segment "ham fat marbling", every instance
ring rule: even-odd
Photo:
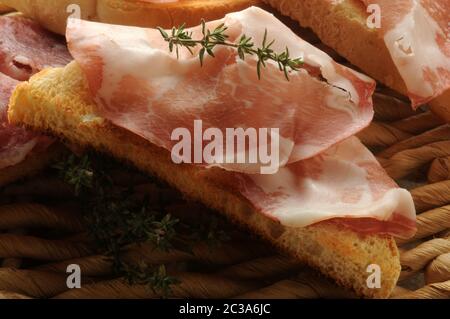
[[[382,169],[371,154],[353,135],[368,125],[373,115],[371,96],[375,86],[374,80],[336,63],[326,54],[301,39],[272,15],[254,6],[244,11],[228,14],[224,19],[206,24],[211,29],[223,22],[228,28],[229,41],[235,41],[244,34],[252,37],[255,44],[260,45],[266,28],[269,38],[275,37],[274,52],[284,51],[287,45],[292,57],[302,56],[306,64],[299,72],[291,72],[288,82],[274,63],[268,62],[268,67],[262,73],[262,79],[258,80],[256,72],[256,58],[248,56],[245,61],[240,60],[234,48],[216,47],[215,58],[207,57],[201,68],[196,51],[193,56],[186,50],[181,50],[179,58],[168,50],[168,46],[158,30],[102,24],[71,19],[68,24],[67,37],[70,52],[85,73],[92,94],[96,102],[96,113],[120,127],[124,128],[169,151],[175,143],[169,139],[174,128],[183,127],[192,130],[193,120],[202,119],[204,127],[224,128],[280,128],[282,156],[278,173],[274,175],[251,174],[243,167],[216,165],[227,170],[228,178],[235,189],[263,213],[289,226],[307,226],[321,221],[337,219],[358,221],[358,227],[405,237],[411,236],[415,228],[415,213],[411,195],[397,186]],[[194,38],[201,37],[201,27],[190,29]],[[396,227],[398,220],[402,221],[403,227]]]
[[[0,169],[20,163],[32,150],[45,150],[52,141],[49,137],[9,124],[7,118],[7,113],[9,98],[16,85],[21,81],[28,80],[30,76],[49,66],[63,66],[72,59],[63,41],[41,28],[38,24],[29,19],[19,16],[1,16],[0,21]]]
[[[306,66],[299,72],[291,73],[289,83],[275,63],[268,61],[268,69],[262,71],[262,79],[258,80],[256,69],[256,59],[248,57],[245,62],[240,60],[235,49],[222,46],[216,47],[215,58],[206,56],[204,66],[200,66],[198,56],[181,49],[179,60],[174,52],[170,54],[166,43],[158,30],[110,25],[71,19],[68,25],[67,36],[69,50],[86,74],[92,93],[96,100],[98,114],[119,126],[127,129],[161,147],[171,150],[175,143],[168,138],[175,128],[188,128],[192,133],[194,120],[201,119],[205,128],[210,127],[218,128],[225,132],[226,128],[280,128],[282,150],[280,161],[282,165],[312,157],[366,127],[370,122],[373,116],[371,95],[375,86],[374,81],[365,76],[334,62],[328,55],[301,39],[272,15],[258,8],[251,8],[240,12],[229,14],[222,20],[207,23],[211,30],[223,22],[228,27],[229,41],[235,41],[245,34],[252,37],[255,44],[260,46],[266,27],[269,37],[277,37],[272,49],[276,52],[283,52],[288,45],[292,57],[304,56]],[[247,172],[246,168],[219,164],[222,168]],[[201,38],[201,27],[191,29],[194,38]],[[325,80],[321,80],[309,73],[320,74]]]
[[[380,6],[381,12],[381,25],[380,34],[383,38],[393,60],[408,89],[409,96],[415,108],[437,97],[450,88],[450,0],[361,0],[365,5],[376,4]]]

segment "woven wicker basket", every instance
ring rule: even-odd
[[[42,175],[7,187],[0,192],[0,253],[0,298],[147,298],[158,297],[148,287],[141,285],[130,285],[122,278],[114,276],[109,262],[104,256],[96,255],[70,191],[55,177]],[[377,156],[389,174],[403,186],[412,191],[418,213],[418,231],[415,237],[407,241],[399,241],[402,269],[401,277],[392,298],[450,298],[450,127],[428,111],[413,112],[407,102],[386,89],[380,87],[374,97],[376,113],[375,122],[358,136]],[[211,249],[204,243],[194,245],[191,254],[177,250],[162,252],[145,245],[131,247],[126,253],[127,260],[136,262],[142,259],[149,263],[177,265],[177,278],[182,282],[173,287],[172,297],[181,298],[229,298],[233,297],[254,298],[348,298],[355,297],[352,293],[339,287],[313,270],[289,258],[270,251],[256,239],[240,231],[218,249]],[[82,266],[83,284],[81,289],[68,289],[66,283],[66,268],[70,263]],[[341,63],[345,61],[319,42],[315,36],[306,30],[298,30],[304,38],[328,52]],[[193,212],[206,209],[197,204],[184,202],[169,209],[187,212]],[[195,272],[183,266],[190,263],[197,265]],[[171,193],[167,188],[159,191]]]

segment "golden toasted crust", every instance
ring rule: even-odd
[[[176,165],[171,161],[169,152],[153,145],[145,140],[98,117],[93,114],[94,105],[90,96],[86,81],[78,65],[74,62],[63,68],[46,70],[34,76],[31,80],[18,86],[11,99],[9,118],[12,123],[21,123],[42,131],[48,131],[73,143],[89,146],[131,163],[143,171],[157,176],[180,190],[187,196],[223,213],[232,220],[247,227],[276,246],[317,268],[323,273],[333,278],[342,285],[352,289],[362,296],[382,298],[387,297],[395,286],[400,272],[399,254],[394,240],[391,236],[369,235],[361,235],[331,223],[323,223],[304,228],[286,227],[255,211],[249,203],[238,194],[232,192],[226,184],[226,175],[219,169],[205,169],[190,165]],[[369,289],[366,283],[368,275],[366,271],[369,264],[378,264],[382,269],[382,285],[380,289]]]
[[[58,143],[53,145],[44,151],[40,152],[32,152],[26,157],[24,161],[16,165],[5,168],[0,170],[0,187],[4,186],[8,184],[29,176],[33,175],[40,171],[46,167],[59,156],[64,152],[64,147]]]
[[[264,0],[282,13],[299,22],[301,26],[311,28],[325,44],[331,47],[353,64],[375,79],[402,94],[407,96],[407,88],[392,59],[383,39],[378,35],[376,30],[367,27],[367,14],[364,6],[360,0],[346,0],[333,3],[329,0],[300,1],[294,0]],[[431,103],[435,112],[450,122],[450,92],[449,90]]]
[[[54,32],[61,34],[65,34],[66,22],[68,16],[67,9],[69,5],[78,5],[81,10],[81,14],[83,19],[114,24],[119,24],[148,27],[155,27],[159,26],[167,28],[185,23],[189,26],[198,25],[201,19],[211,20],[221,18],[227,13],[241,10],[250,6],[259,4],[262,0],[184,0],[179,2],[169,3],[153,3],[136,0],[2,0],[3,3],[10,6],[36,20],[45,27]]]
[[[5,5],[0,1],[0,14],[2,13],[6,13],[11,11],[13,10],[12,8]]]

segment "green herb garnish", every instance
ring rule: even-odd
[[[205,20],[201,19],[203,39],[192,39],[192,32],[187,32],[184,24],[177,28],[173,27],[170,34],[159,26],[158,29],[166,42],[168,42],[170,52],[175,51],[179,59],[179,48],[184,46],[192,55],[194,47],[201,46],[199,53],[200,64],[203,65],[205,55],[207,54],[212,57],[215,57],[213,50],[218,45],[236,48],[240,59],[245,60],[246,56],[248,55],[257,57],[257,70],[258,78],[261,79],[261,69],[267,66],[266,61],[271,60],[276,62],[280,71],[284,72],[286,79],[289,80],[289,71],[298,71],[304,63],[303,58],[291,58],[287,46],[284,52],[277,53],[271,48],[275,42],[275,40],[270,41],[266,40],[268,36],[266,28],[261,47],[257,48],[254,44],[251,37],[247,37],[244,33],[236,43],[226,41],[230,37],[225,33],[228,28],[223,24],[221,24],[213,30],[207,29]]]
[[[155,250],[170,251],[176,245],[176,249],[192,252],[191,247],[180,247],[186,239],[189,244],[197,242],[207,242],[210,247],[217,247],[223,241],[228,239],[227,233],[222,229],[218,218],[213,216],[202,223],[187,223],[178,219],[166,212],[163,199],[150,202],[145,198],[134,196],[133,190],[128,187],[116,185],[114,180],[111,176],[111,171],[118,170],[129,170],[126,166],[93,153],[89,153],[80,157],[73,154],[52,166],[64,181],[73,187],[75,193],[84,207],[87,229],[98,251],[109,259],[115,274],[122,277],[130,284],[141,284],[146,285],[162,297],[168,297],[172,290],[172,286],[180,283],[177,279],[167,274],[165,265],[148,265],[142,262],[138,265],[134,265],[124,260],[124,252],[135,244],[151,243]],[[151,183],[158,184],[156,180]]]

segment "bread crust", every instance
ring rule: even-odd
[[[366,23],[367,15],[366,10],[362,2],[357,0],[343,0],[334,4],[329,0],[300,1],[296,0],[263,0],[284,14],[299,22],[301,26],[311,28],[319,37],[321,41],[335,50],[353,64],[370,76],[387,86],[406,96],[408,92],[405,84],[393,61],[382,37],[379,37],[377,30],[368,28]],[[448,90],[431,102],[432,110],[450,123],[450,90]]]
[[[355,291],[360,296],[379,298],[388,297],[395,286],[400,273],[399,254],[394,240],[391,236],[375,235],[363,235],[329,222],[325,222],[302,228],[286,227],[256,211],[247,200],[230,190],[226,182],[226,176],[221,169],[206,169],[191,165],[175,165],[170,158],[170,153],[125,130],[115,126],[105,120],[94,115],[93,110],[95,106],[90,95],[87,83],[78,65],[74,62],[63,68],[45,70],[18,86],[12,96],[9,111],[9,118],[12,123],[23,124],[35,129],[48,132],[76,144],[92,147],[132,164],[143,171],[161,178],[184,193],[189,198],[200,201],[225,215],[230,219],[248,228],[277,247],[316,268],[342,285]],[[366,267],[372,263],[381,266],[381,289],[370,289],[366,283],[368,275]]]
[[[68,16],[67,7],[72,4],[79,5],[83,19],[114,24],[120,24],[147,27],[155,27],[160,26],[164,28],[169,28],[180,25],[185,22],[187,26],[194,26],[199,24],[201,19],[212,20],[221,18],[227,13],[241,10],[250,6],[260,4],[263,0],[190,0],[172,3],[152,3],[136,0],[3,0],[3,3],[12,7],[30,17],[38,21],[41,25],[54,32],[64,35],[66,27],[66,20]]]
[[[5,5],[0,2],[0,14],[7,13],[7,12],[11,12],[13,10],[12,8]]]

